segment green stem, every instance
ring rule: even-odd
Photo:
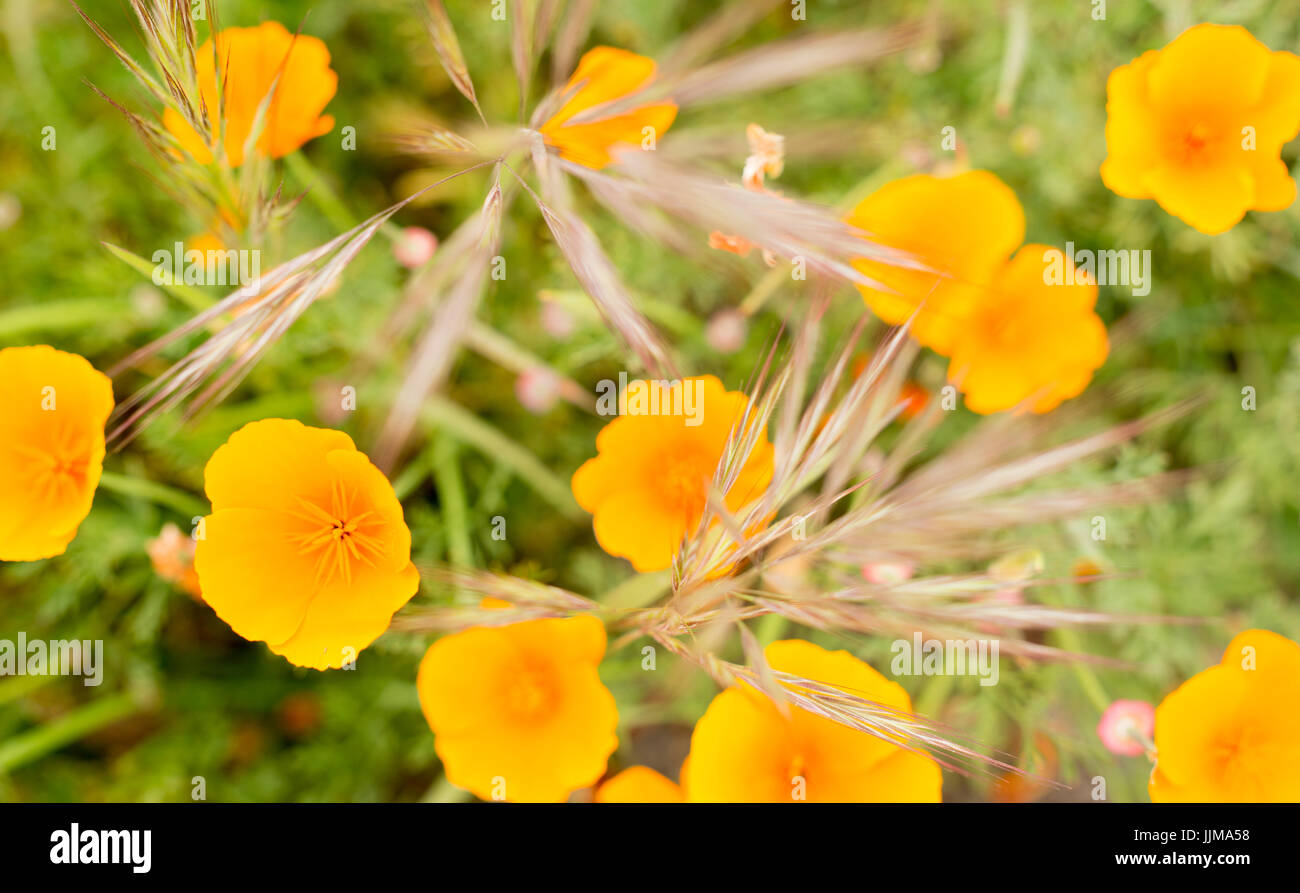
[[[428,469],[422,460],[409,463],[392,481],[393,488],[399,502],[405,501],[423,482],[428,473]]]
[[[135,698],[127,692],[102,698],[73,710],[50,723],[14,737],[0,746],[0,773],[8,772],[39,759],[103,727],[118,721],[137,711],[140,706]]]
[[[450,432],[461,442],[472,446],[494,461],[507,467],[568,518],[576,520],[585,517],[585,513],[578,505],[571,492],[567,481],[562,479],[528,450],[464,408],[444,397],[436,396],[426,401],[422,415],[426,423]]]
[[[1084,692],[1099,713],[1104,712],[1109,706],[1111,702],[1099,680],[1090,667],[1082,661],[1077,660],[1072,663],[1074,671]],[[1062,628],[1055,631],[1061,647],[1076,653],[1083,653],[1082,643],[1076,631],[1072,629]]]
[[[48,675],[26,675],[10,677],[0,683],[0,706],[24,697],[59,677]]]
[[[101,488],[127,498],[144,500],[176,511],[188,518],[202,516],[208,513],[207,507],[195,497],[183,491],[156,482],[107,471],[103,471],[100,481]]]
[[[308,197],[325,216],[333,226],[341,230],[350,230],[359,223],[326,179],[301,151],[295,151],[284,158],[287,167],[297,182],[308,190]],[[391,240],[396,241],[401,238],[401,229],[390,222],[385,222],[379,231]]]
[[[456,567],[467,568],[474,566],[472,545],[469,535],[469,515],[464,485],[458,462],[456,441],[450,436],[436,434],[431,450],[433,476],[438,493],[451,564]]]
[[[108,321],[120,320],[132,313],[129,304],[118,299],[92,298],[48,302],[16,307],[0,313],[0,337],[11,338],[31,332],[49,332],[86,329]]]
[[[183,283],[170,283],[157,286],[162,290],[173,295],[192,309],[200,312],[208,309],[217,302],[207,294],[194,286]],[[152,281],[155,265],[141,257],[125,249],[107,242],[100,243],[111,253]]]

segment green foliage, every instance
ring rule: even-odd
[[[1249,216],[1226,236],[1203,237],[1149,203],[1115,197],[1100,182],[1107,73],[1197,20],[1239,21],[1276,50],[1300,46],[1300,2],[1111,4],[1107,22],[1091,21],[1087,2],[1029,2],[1030,50],[1007,114],[996,112],[1009,3],[957,1],[809,2],[809,22],[792,22],[779,6],[729,49],[819,29],[884,24],[933,12],[941,25],[937,39],[878,65],[683,113],[677,127],[734,136],[736,157],[717,164],[718,174],[738,179],[748,121],[787,135],[789,154],[779,190],[836,205],[854,190],[952,157],[940,149],[941,129],[952,125],[972,166],[993,170],[1014,188],[1026,209],[1029,242],[1152,250],[1155,283],[1148,297],[1103,287],[1099,308],[1116,343],[1087,394],[1061,411],[1074,435],[1195,397],[1196,411],[1106,460],[1080,464],[1062,477],[1080,486],[1191,466],[1204,472],[1169,501],[1106,514],[1107,540],[1090,539],[1090,517],[1020,531],[1005,545],[1042,548],[1049,580],[1067,577],[1076,558],[1091,557],[1112,577],[1088,585],[1056,584],[1027,590],[1031,599],[1126,614],[1203,617],[1202,625],[1127,624],[1048,641],[1125,662],[1119,669],[1005,661],[999,686],[903,679],[915,699],[961,730],[1016,755],[1040,731],[1055,741],[1066,783],[1105,775],[1112,799],[1145,800],[1146,762],[1106,754],[1093,732],[1100,709],[1087,690],[1153,702],[1215,660],[1234,631],[1254,625],[1300,635],[1300,254],[1300,209]],[[369,378],[350,382],[355,358],[372,351],[406,278],[382,236],[348,269],[338,290],[314,305],[226,402],[187,427],[168,417],[106,463],[108,478],[71,548],[57,559],[0,567],[0,636],[104,639],[105,685],[85,688],[75,679],[0,678],[0,800],[189,800],[195,776],[203,776],[209,800],[409,800],[447,796],[413,681],[426,639],[392,632],[360,657],[355,673],[300,670],[231,632],[207,607],[156,578],[144,548],[167,521],[186,529],[206,507],[201,472],[210,453],[244,422],[274,415],[345,428],[365,450],[380,429],[403,364],[385,353]],[[193,314],[99,244],[107,241],[144,257],[206,228],[167,198],[151,160],[126,120],[84,85],[83,78],[143,114],[141,91],[66,4],[7,2],[3,16],[5,64],[0,66],[0,191],[21,203],[21,219],[0,233],[0,346],[45,343],[84,355],[102,370]],[[568,477],[593,451],[599,420],[564,403],[536,416],[516,400],[514,374],[466,350],[440,405],[429,413],[398,481],[419,562],[459,561],[556,583],[597,598],[628,578],[628,565],[599,551],[587,516],[565,501]],[[358,130],[357,152],[342,151],[337,129],[303,151],[356,221],[449,172],[393,155],[383,138],[404,109],[455,124],[472,112],[446,78],[408,1],[229,0],[220,6],[224,26],[273,18],[326,40],[341,84],[328,112]],[[685,258],[634,233],[582,194],[580,204],[616,265],[692,374],[713,373],[737,389],[759,364],[796,292],[782,288],[753,321],[742,351],[726,357],[708,348],[703,329],[712,312],[737,305],[765,272],[755,260]],[[578,287],[535,210],[517,201],[507,215],[503,249],[510,275],[488,291],[479,318],[586,387],[627,367],[620,343],[594,314],[578,314],[571,338],[549,338],[539,325],[539,291],[569,294]],[[662,653],[656,674],[642,671],[640,644],[613,651],[601,671],[621,704],[621,764],[646,760],[633,731],[660,723],[689,728],[715,689]],[[509,61],[509,28],[490,20],[487,3],[448,2],[488,120],[514,122],[519,99]],[[602,3],[590,39],[656,55],[707,15],[709,3]],[[486,173],[457,180],[395,218],[446,236],[482,202]],[[289,258],[338,232],[311,196],[275,236],[275,253]],[[833,123],[849,134],[832,156],[800,157],[801,135]],[[105,4],[91,13],[134,52],[126,4]],[[826,330],[846,332],[865,310],[849,290],[836,299]],[[947,777],[946,797],[989,797],[988,780]],[[357,387],[357,411],[336,423],[331,408],[342,384]],[[164,367],[157,362],[115,382],[119,401]],[[929,386],[943,381],[944,360],[924,354],[915,376]],[[883,670],[890,656],[886,640],[863,643],[859,653]],[[972,424],[965,412],[946,423],[941,444]],[[289,195],[303,189],[291,166],[279,165]],[[45,126],[57,128],[57,151],[40,148]],[[491,537],[496,515],[510,525],[505,542]],[[1243,410],[1243,388],[1254,388],[1258,409]],[[425,587],[416,603],[453,598]]]

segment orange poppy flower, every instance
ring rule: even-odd
[[[891,325],[903,324],[916,313],[911,332],[917,341],[947,356],[983,291],[1025,237],[1024,213],[1013,191],[991,172],[977,170],[943,178],[916,174],[890,182],[860,202],[845,220],[870,234],[874,242],[908,252],[935,272],[925,272],[862,258],[853,261],[854,268],[893,292],[858,286],[872,312]]]
[[[1044,413],[1083,391],[1109,352],[1105,326],[1093,310],[1097,296],[1097,284],[1073,273],[1072,261],[1058,249],[1032,244],[1024,246],[996,275],[989,287],[982,293],[950,355],[949,377],[959,383],[969,410],[985,414],[1010,409],[1029,399],[1032,412]],[[1067,272],[1061,285],[1045,283],[1045,272],[1053,262]]]
[[[647,138],[657,141],[672,126],[679,108],[671,101],[642,105],[613,116],[569,124],[572,118],[589,109],[633,94],[652,80],[657,67],[653,59],[610,46],[598,46],[584,54],[562,92],[570,97],[561,108],[538,129],[547,144],[557,149],[562,158],[598,171],[611,163],[610,149],[616,145],[644,146]]]
[[[1300,57],[1285,51],[1272,52],[1241,26],[1199,24],[1183,32],[1163,49],[1148,52],[1113,71],[1107,81],[1107,156],[1099,171],[1107,187],[1124,198],[1155,199],[1163,209],[1205,234],[1223,233],[1241,220],[1247,210],[1276,211],[1288,207],[1296,197],[1296,185],[1280,156],[1281,147],[1300,133]]]
[[[337,92],[338,75],[329,67],[330,53],[323,41],[308,35],[293,35],[279,22],[267,21],[253,28],[223,28],[217,39],[219,70],[224,81],[224,152],[231,167],[239,167],[244,162],[244,145],[251,132],[259,108],[274,84],[276,89],[255,147],[259,152],[276,159],[288,155],[307,142],[334,129],[334,117],[320,114]],[[178,112],[165,108],[163,124],[197,162],[207,165],[213,161],[215,152]],[[210,118],[215,119],[217,107],[217,71],[210,39],[197,48],[198,84]]]
[[[212,455],[204,471],[205,488],[213,509],[199,534],[194,560],[203,599],[237,634],[252,641],[265,641],[272,651],[296,665],[321,669],[342,667],[386,630],[393,614],[417,592],[420,578],[410,559],[411,536],[391,484],[344,433],[283,419],[267,419],[246,424]]]
[[[442,637],[429,648],[420,664],[417,685],[422,710],[435,736],[435,748],[450,782],[484,799],[524,802],[561,802],[576,790],[590,786],[604,774],[609,755],[617,748],[617,708],[613,697],[600,680],[597,669],[606,649],[604,625],[594,616],[582,615],[570,618],[529,620],[501,626],[480,626]]]
[[[602,783],[595,792],[595,803],[685,803],[686,799],[682,787],[656,771],[645,766],[632,766]]]
[[[654,382],[632,382],[623,396],[622,414],[604,427],[596,439],[598,455],[584,463],[571,478],[576,501],[594,516],[593,528],[599,545],[611,555],[627,558],[639,573],[667,569],[684,537],[695,531],[704,513],[709,487],[726,447],[732,427],[741,422],[749,399],[742,392],[728,392],[715,376],[682,379],[681,385],[662,389],[663,399],[653,402],[663,411],[639,413],[638,399],[663,386]],[[762,496],[773,475],[773,449],[765,434],[760,435],[724,502],[735,513]],[[664,407],[675,400],[679,415]]]
[[[111,382],[80,356],[42,345],[0,349],[0,561],[32,561],[62,554],[89,513],[102,470],[105,447],[104,426],[114,405]]]
[[[1238,634],[1227,647],[1220,663],[1192,677],[1163,700],[1156,710],[1154,731],[1157,762],[1149,782],[1149,795],[1154,802],[1300,802],[1300,644],[1270,631],[1254,629]]]
[[[874,736],[790,705],[789,719],[765,696],[743,683],[718,694],[695,726],[683,782],[692,802],[938,802],[941,798],[942,774],[936,761]],[[807,641],[789,640],[772,643],[764,651],[771,668],[843,689],[846,693],[911,712],[911,701],[906,691],[846,651],[828,651]]]

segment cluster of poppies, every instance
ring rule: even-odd
[[[242,638],[262,642],[294,665],[320,669],[344,667],[380,635],[420,587],[402,507],[385,475],[342,432],[267,418],[244,426],[213,454],[203,475],[212,510],[195,532],[194,569],[201,598]],[[1042,275],[1045,245],[1024,245],[1025,219],[1015,195],[991,172],[972,171],[945,178],[912,176],[890,183],[863,201],[847,218],[878,242],[915,254],[925,269],[902,268],[863,258],[855,266],[881,287],[862,289],[868,306],[887,323],[910,322],[915,339],[950,359],[950,374],[975,412],[993,412],[1024,405],[1043,413],[1082,391],[1107,354],[1106,330],[1093,309],[1098,287],[1084,277],[1068,286],[1047,286]],[[1281,146],[1300,130],[1300,58],[1265,48],[1243,29],[1201,25],[1111,74],[1104,181],[1121,195],[1153,199],[1204,233],[1227,230],[1249,209],[1277,210],[1294,200],[1295,186],[1279,157]],[[597,672],[606,646],[603,623],[586,615],[476,627],[438,639],[422,660],[416,686],[449,781],[487,799],[558,801],[602,781],[617,743],[618,710]],[[636,766],[599,785],[596,800],[737,801],[938,801],[943,778],[935,760],[795,707],[784,711],[748,685],[719,693],[697,722],[679,782]],[[1236,637],[1220,664],[1186,682],[1156,710],[1154,800],[1300,799],[1300,645],[1256,629]],[[113,407],[112,383],[83,358],[45,346],[0,349],[0,560],[31,561],[62,554],[91,508],[105,453],[104,427]],[[593,515],[596,542],[641,572],[664,569],[705,511],[710,481],[748,399],[704,376],[701,425],[671,414],[620,415],[599,432],[595,455],[572,476],[574,498]],[[279,158],[334,126],[322,112],[337,87],[325,44],[272,23],[221,32],[225,159],[238,166],[262,99],[278,77],[280,85],[255,151]],[[539,130],[559,156],[596,169],[612,162],[611,150],[670,128],[678,108],[664,101],[588,121],[582,112],[634,93],[655,75],[652,59],[601,46],[585,54],[563,94],[568,100]],[[908,693],[854,656],[801,641],[780,641],[765,650],[771,668],[910,712]],[[724,499],[734,513],[761,497],[773,478],[773,446],[760,435]],[[218,152],[175,115],[164,123],[198,164],[210,163]],[[215,58],[207,44],[198,52],[200,84],[208,107],[218,108]]]
[[[442,638],[427,651],[417,681],[421,703],[449,781],[485,799],[558,802],[604,777],[608,759],[617,746],[615,700],[596,674],[605,650],[605,629],[594,617],[582,616],[476,628]],[[730,688],[716,696],[693,730],[690,753],[676,782],[646,767],[632,767],[608,779],[594,792],[597,802],[939,802],[942,782],[939,765],[928,757],[798,708],[785,715],[768,697],[747,686]],[[787,640],[769,644],[764,655],[773,670],[810,678],[903,711],[912,710],[907,692],[846,651],[831,652],[804,640]]]

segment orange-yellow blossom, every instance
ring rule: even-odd
[[[1292,205],[1297,187],[1280,155],[1281,147],[1300,133],[1300,57],[1285,51],[1273,52],[1241,26],[1202,24],[1189,28],[1162,49],[1150,51],[1111,72],[1107,86],[1107,157],[1099,170],[1106,186],[1123,197],[1156,200],[1164,209],[1204,234],[1219,234],[1237,224],[1248,210],[1277,211]]]
[[[942,771],[933,759],[789,704],[788,718],[767,697],[745,684],[739,684],[717,695],[695,727],[683,781],[691,802],[937,802],[941,799]],[[841,689],[848,694],[910,712],[912,703],[906,691],[846,651],[829,651],[804,640],[788,640],[771,643],[764,652],[770,668]]]
[[[869,308],[889,325],[900,325],[916,314],[911,331],[918,342],[948,356],[984,291],[1025,237],[1024,213],[1013,191],[991,172],[976,170],[949,177],[913,175],[890,182],[860,202],[846,218],[848,223],[867,232],[873,242],[904,251],[930,269],[923,271],[864,258],[853,260],[853,267],[890,291],[858,285]]]
[[[1154,802],[1300,802],[1300,644],[1267,630],[1252,629],[1237,635],[1225,649],[1221,662],[1189,679],[1162,701],[1155,713],[1156,765],[1149,782],[1149,794]]]
[[[611,149],[617,146],[652,146],[668,131],[675,119],[679,107],[670,101],[642,105],[614,115],[571,123],[571,119],[589,109],[619,100],[636,92],[652,81],[657,65],[650,58],[609,46],[598,46],[584,54],[562,92],[569,97],[563,106],[538,129],[547,144],[557,149],[562,158],[598,170],[612,163]]]
[[[334,129],[334,117],[321,113],[337,91],[338,76],[330,67],[330,52],[322,40],[308,35],[293,35],[280,22],[268,21],[252,28],[226,28],[217,37],[220,78],[224,84],[223,143],[225,154],[231,166],[238,167],[244,163],[244,145],[252,131],[258,111],[274,84],[275,91],[256,144],[257,151],[276,159],[288,155],[307,142]],[[200,91],[215,135],[218,103],[218,72],[211,43],[208,39],[196,50]],[[208,145],[179,112],[166,108],[163,124],[197,162],[207,165],[213,161],[215,145]]]
[[[598,803],[685,803],[686,797],[682,787],[658,772],[645,766],[631,766],[605,781],[596,789],[594,800]]]
[[[1083,391],[1108,354],[1107,329],[1094,310],[1098,285],[1074,271],[1073,262],[1054,247],[1029,244],[997,272],[989,286],[983,290],[950,354],[949,378],[959,383],[966,407],[982,415],[1010,409],[1028,400],[1031,411],[1043,414]],[[1052,284],[1054,268],[1064,272],[1060,282]]]
[[[100,477],[105,450],[104,426],[114,405],[111,381],[80,356],[43,345],[0,349],[0,561],[31,561],[63,554],[89,512]]]
[[[393,614],[417,592],[420,578],[410,559],[411,537],[391,484],[344,432],[306,426],[295,420],[267,419],[246,424],[215,452],[204,470],[205,488],[213,507],[197,537],[195,561],[202,597],[237,634],[252,641],[265,641],[272,651],[296,665],[321,669],[343,667],[387,629]]]
[[[622,414],[604,427],[596,439],[598,455],[584,463],[573,475],[572,487],[577,503],[594,515],[593,528],[598,542],[607,553],[628,559],[639,572],[667,569],[684,537],[695,532],[706,506],[708,492],[734,426],[741,424],[749,398],[741,392],[729,392],[714,375],[685,379],[668,389],[656,382],[632,382],[622,402]],[[773,475],[773,448],[764,433],[760,433],[733,486],[725,495],[726,507],[734,514],[763,495]],[[646,406],[659,405],[660,411],[637,413],[636,398],[654,388],[660,388],[663,397]],[[665,406],[687,409],[679,413]]]
[[[442,637],[429,648],[420,666],[417,683],[422,710],[435,736],[435,747],[448,780],[483,799],[522,802],[561,802],[574,791],[594,784],[604,774],[608,759],[617,746],[617,707],[596,672],[606,647],[605,627],[592,615],[532,620],[498,626],[480,626]],[[488,599],[484,607],[500,607],[500,601]]]

